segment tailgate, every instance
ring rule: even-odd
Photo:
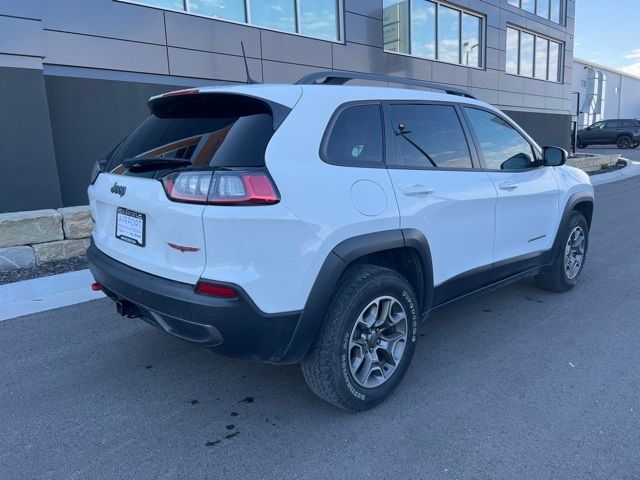
[[[159,180],[111,174],[101,174],[89,189],[89,195],[95,226],[93,237],[97,248],[118,261],[145,272],[185,283],[196,284],[204,269],[205,261],[205,250],[202,217],[204,205],[173,202],[168,199]],[[141,213],[144,217],[144,246],[137,245],[134,233],[127,234],[132,227],[137,228],[141,224],[142,216],[135,215]],[[116,225],[119,208],[129,210],[121,213],[120,238],[116,238]],[[126,225],[128,219],[122,217],[133,217],[132,226]],[[187,247],[189,251],[184,251],[175,247]]]

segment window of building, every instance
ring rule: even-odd
[[[341,37],[341,13],[343,9],[343,0],[271,0],[267,1],[263,0],[118,0],[123,2],[142,4],[166,9],[175,10],[222,20],[228,20],[291,33],[297,33],[306,36],[335,41],[339,41]]]
[[[564,2],[563,0],[508,0],[508,4],[552,21],[559,24],[565,22],[561,22],[561,19]]]
[[[494,114],[480,109],[465,107],[465,111],[471,123],[480,144],[480,148],[485,160],[486,168],[494,170],[516,170],[537,167],[537,162],[531,144],[516,130],[509,124],[501,118]]]
[[[484,19],[479,15],[435,1],[425,0],[384,0],[384,18],[383,25],[384,49],[389,52],[401,53],[478,68],[482,68],[484,48]]]
[[[392,126],[396,133],[395,137],[396,161],[397,165],[425,168],[441,167],[448,168],[472,168],[470,153],[464,132],[457,114],[453,106],[449,105],[390,105]]]
[[[561,82],[562,48],[561,43],[552,40],[538,35],[511,27],[507,27],[506,52],[506,60],[505,69],[506,73],[556,82]]]
[[[329,135],[323,150],[322,158],[329,163],[339,165],[370,165],[383,163],[383,140],[382,119],[380,105],[375,104],[349,106],[340,112],[330,129]]]

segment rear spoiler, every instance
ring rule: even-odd
[[[274,101],[235,92],[224,92],[216,91],[212,92],[202,91],[198,89],[189,89],[170,92],[149,98],[147,104],[151,113],[161,118],[188,116],[206,116],[208,109],[202,107],[208,106],[218,109],[242,109],[249,113],[267,113],[272,116],[274,131],[278,129],[292,109]]]

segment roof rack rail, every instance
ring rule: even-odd
[[[345,71],[319,71],[305,76],[295,83],[299,85],[343,85],[352,80],[364,80],[393,83],[417,86],[441,90],[448,94],[461,96],[473,99],[476,99],[463,89],[460,89],[444,84],[386,75]]]

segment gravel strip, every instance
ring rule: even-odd
[[[69,259],[49,262],[29,268],[19,269],[7,272],[0,273],[0,285],[36,278],[48,276],[88,268],[87,260],[85,256],[82,256]]]

